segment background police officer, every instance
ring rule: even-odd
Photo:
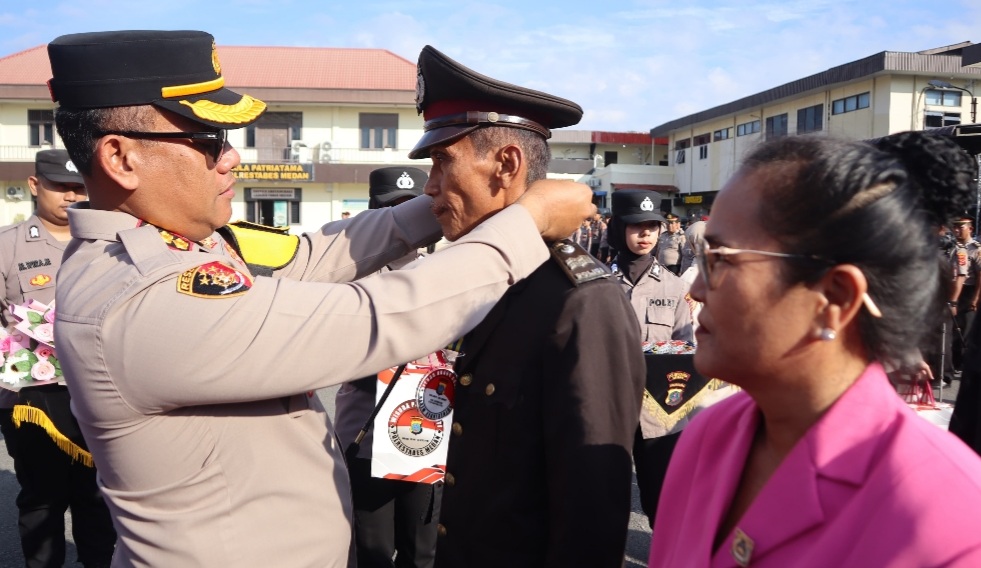
[[[685,242],[685,234],[681,229],[680,218],[676,215],[672,213],[666,213],[663,218],[666,225],[666,230],[662,232],[658,238],[656,245],[656,255],[659,263],[670,271],[676,275],[680,275],[682,261]]]
[[[978,286],[981,273],[981,245],[973,237],[973,222],[970,216],[965,215],[954,220],[952,224],[952,229],[957,245],[957,263],[966,262],[967,272],[956,300],[956,309],[955,320],[959,331],[954,331],[952,350],[952,364],[956,374],[961,371],[963,354],[965,348],[964,339],[967,335],[974,321],[981,288]],[[944,377],[947,382],[950,377]]]
[[[437,536],[436,532],[442,485],[371,477],[373,429],[369,428],[366,435],[356,447],[356,453],[348,456],[347,465],[351,480],[357,565],[361,568],[375,567],[426,568],[433,566]],[[376,404],[377,377],[373,375],[341,385],[336,395],[335,424],[342,447],[349,448],[370,416]],[[369,209],[391,207],[422,194],[428,177],[421,169],[409,167],[387,167],[374,170],[369,174]],[[416,250],[389,264],[382,271],[397,270],[421,256]]]
[[[85,448],[85,444],[69,406],[69,395],[66,386],[52,384],[25,388],[20,391],[14,413],[22,424],[14,431],[4,418],[4,436],[9,446],[13,442],[14,467],[21,489],[17,499],[22,550],[28,567],[62,567],[66,553],[64,514],[70,507],[74,540],[80,562],[87,567],[108,566],[112,556],[116,537],[107,508],[96,484],[96,472],[89,460],[76,460],[60,449],[53,438],[68,439],[61,444]],[[36,213],[25,222],[0,229],[0,270],[4,282],[4,324],[10,323],[9,307],[31,299],[49,304],[55,300],[55,278],[70,236],[67,209],[75,202],[85,200],[86,192],[82,179],[66,151],[58,149],[38,151],[35,161],[36,173],[27,179],[37,204]]]
[[[612,215],[608,236],[611,245],[618,251],[615,276],[629,298],[641,328],[642,340],[649,343],[671,340],[694,341],[690,305],[685,299],[690,285],[665,268],[651,254],[658,241],[663,218],[656,210],[650,192],[642,190],[620,190],[612,194]],[[642,507],[652,524],[669,458],[680,433],[665,429],[646,409],[640,412],[640,425],[636,432],[633,448],[633,454]]]

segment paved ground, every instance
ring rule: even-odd
[[[14,475],[12,461],[4,451],[0,450],[0,568],[19,568],[23,565],[17,532],[17,519],[15,501],[18,485]],[[633,498],[633,511],[631,515],[627,547],[627,568],[637,568],[645,566],[650,542],[650,530],[647,526],[645,517],[641,514],[636,485],[634,485]],[[954,403],[960,381],[955,381],[952,387],[944,388],[942,401],[938,395],[938,402]],[[332,417],[333,415],[333,401],[335,389],[325,389],[318,392]],[[75,555],[74,545],[69,541],[66,566],[70,567],[81,566],[74,563]],[[70,539],[70,519],[66,514],[66,522]]]

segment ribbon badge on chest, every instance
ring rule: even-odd
[[[455,394],[456,374],[453,370],[447,367],[435,369],[426,374],[420,381],[416,391],[416,402],[419,413],[431,420],[438,420],[444,418],[452,411]]]

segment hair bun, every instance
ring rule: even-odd
[[[976,160],[970,155],[949,136],[928,131],[907,131],[884,137],[872,142],[876,147],[897,157],[909,176],[919,189],[923,205],[935,225],[946,225],[953,216],[968,210],[975,204],[975,181],[978,173]]]

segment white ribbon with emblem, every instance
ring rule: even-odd
[[[455,388],[455,374],[440,354],[434,354],[425,359],[408,364],[375,418],[373,425],[371,473],[374,477],[432,484],[444,480],[449,439],[445,434],[446,426],[452,423],[452,401]],[[379,399],[394,375],[394,368],[378,374],[377,391]]]

